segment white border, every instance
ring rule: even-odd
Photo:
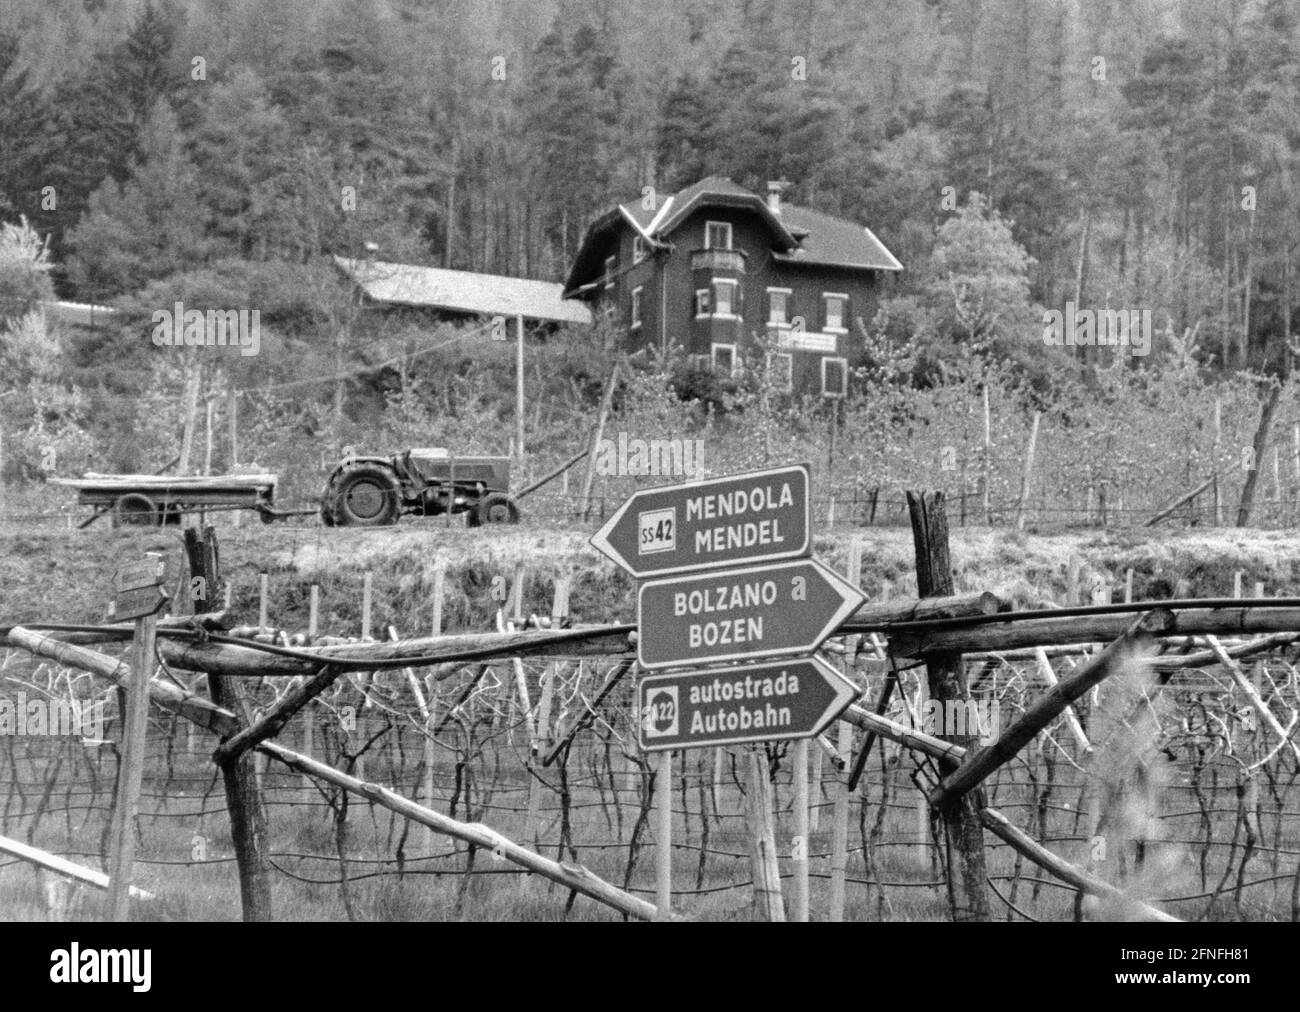
[[[806,734],[791,734],[787,732],[777,732],[760,736],[718,739],[712,738],[702,741],[679,742],[671,744],[647,744],[644,735],[644,728],[638,720],[638,743],[645,752],[659,752],[777,740],[793,740],[816,737],[844,713],[847,708],[863,696],[863,691],[818,655],[814,654],[806,658],[793,658],[797,660],[807,659],[825,675],[829,674],[832,680],[838,680],[854,691],[843,706],[835,710],[829,718],[815,730]],[[636,682],[636,701],[638,715],[642,712],[643,693],[642,687],[665,681],[680,680],[683,676],[712,674],[721,677],[732,676],[766,668],[779,667],[785,662],[773,662],[757,665],[744,665],[719,668],[702,668],[668,674],[649,675]],[[679,699],[679,715],[681,710],[681,704]]]
[[[713,572],[661,580],[645,580],[639,586],[637,598],[637,621],[638,631],[637,654],[639,665],[646,670],[712,665],[735,661],[796,656],[811,653],[820,647],[839,625],[866,602],[866,597],[856,585],[850,583],[818,560],[810,557],[772,564],[752,562],[731,562],[732,572]],[[739,653],[701,656],[696,661],[690,658],[651,662],[644,660],[645,637],[642,616],[644,595],[647,589],[670,585],[675,588],[682,588],[691,583],[751,574],[761,568],[767,572],[784,571],[793,567],[812,565],[845,598],[830,620],[826,633],[812,643],[782,648],[760,648]]]

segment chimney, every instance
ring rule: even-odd
[[[785,185],[784,181],[776,180],[769,180],[767,183],[767,205],[770,211],[775,215],[780,215],[781,211],[781,194]]]

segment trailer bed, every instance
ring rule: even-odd
[[[274,474],[201,476],[170,476],[131,474],[108,474],[89,472],[79,478],[51,478],[48,483],[78,490],[78,504],[96,506],[95,514],[82,526],[87,525],[103,513],[111,512],[114,524],[151,525],[177,521],[184,512],[202,509],[227,508],[250,508],[258,510],[266,522],[283,516],[271,506],[279,477]]]

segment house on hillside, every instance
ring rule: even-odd
[[[856,320],[870,321],[884,275],[903,267],[868,227],[781,201],[782,183],[769,182],[766,199],[723,177],[709,177],[675,194],[617,205],[589,227],[564,286],[564,299],[589,304],[594,312],[624,323],[630,350],[678,343],[700,362],[731,376],[745,360],[764,364],[778,389],[843,397],[847,390],[847,366]]]
[[[463,271],[385,262],[372,259],[352,259],[335,256],[335,265],[358,287],[363,304],[387,311],[414,311],[440,319],[485,319],[501,316],[511,322],[521,314],[533,326],[566,323],[591,324],[591,312],[584,304],[562,300],[562,286],[556,283]]]

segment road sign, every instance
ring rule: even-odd
[[[145,558],[124,565],[115,572],[113,580],[114,595],[108,606],[108,618],[113,621],[125,621],[155,614],[170,599],[162,585],[165,570],[163,556],[159,553],[146,553]]]
[[[647,676],[638,685],[641,745],[647,751],[803,738],[818,734],[860,695],[860,690],[817,656],[770,663]]]
[[[124,565],[118,568],[114,575],[114,590],[118,593],[137,589],[162,585],[165,571],[163,556],[159,553],[147,553],[145,558]]]
[[[642,667],[649,669],[810,653],[866,601],[862,592],[813,558],[642,583],[638,596],[638,657]]]
[[[638,578],[739,565],[744,562],[799,558],[810,554],[809,467],[801,464],[640,491],[632,495],[590,540],[591,545]]]

